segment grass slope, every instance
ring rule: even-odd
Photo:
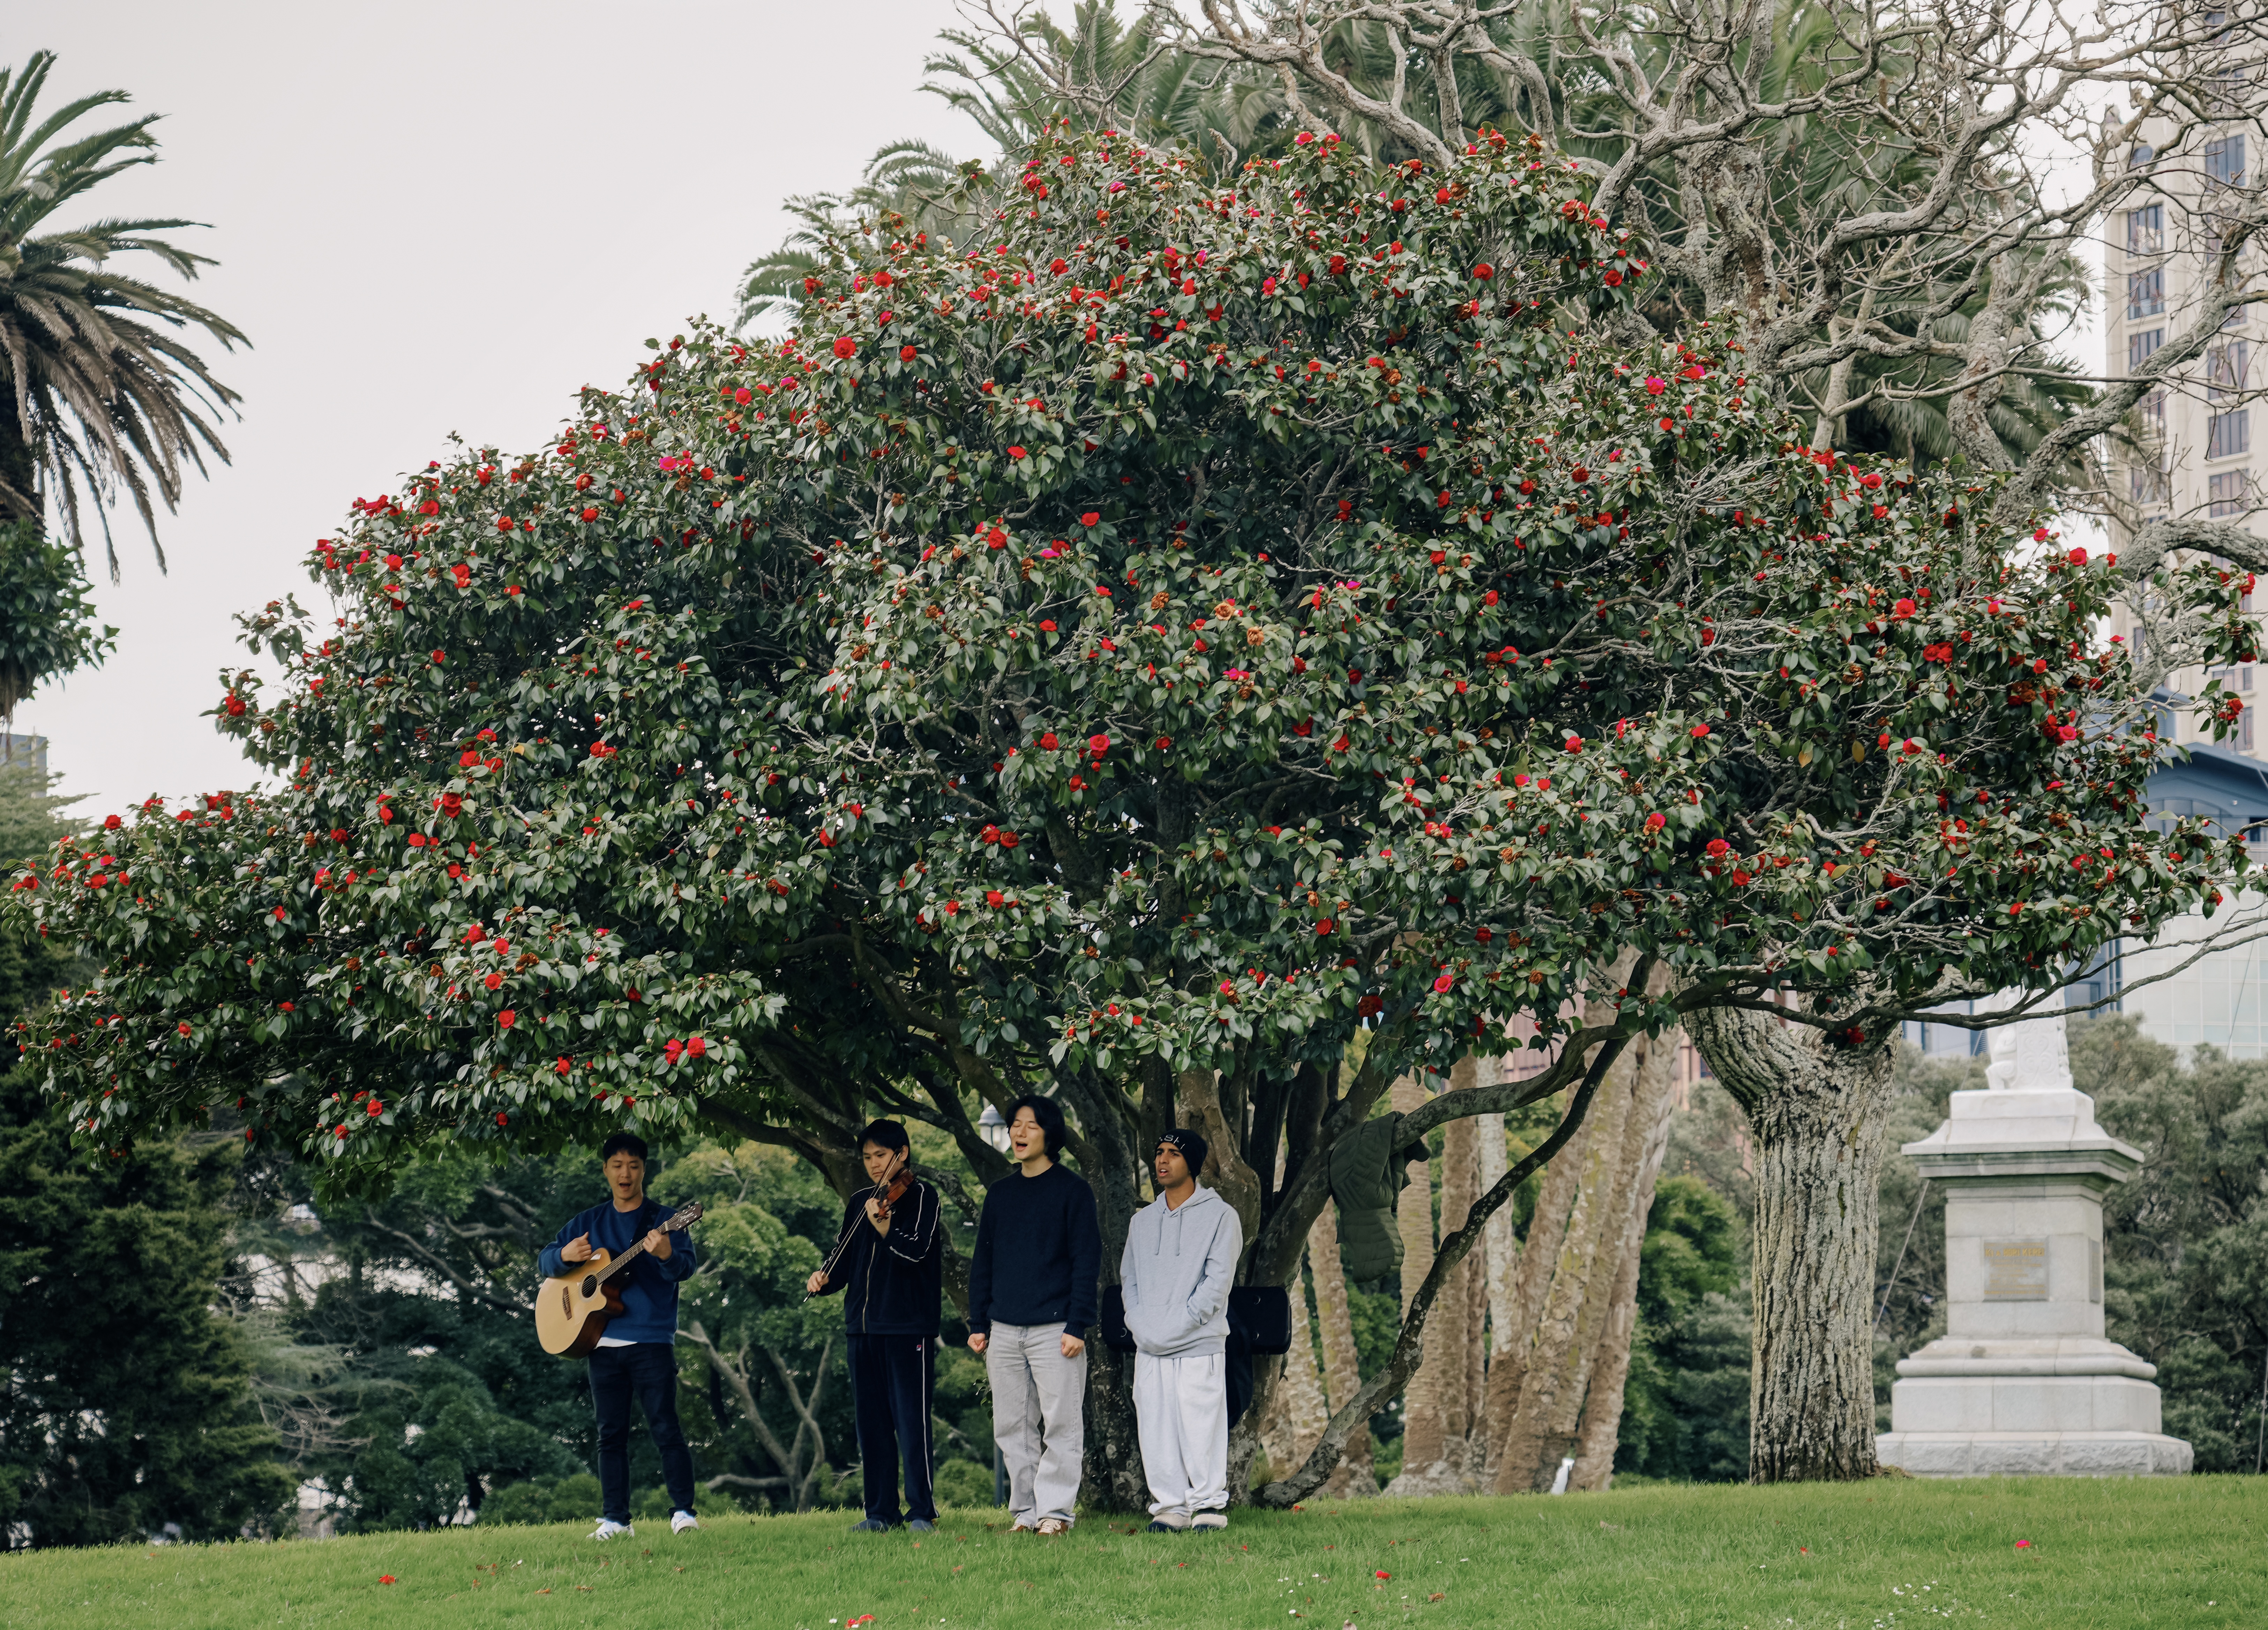
[[[1207,1626],[1445,1630],[1466,1626],[1798,1626],[1801,1630],[1895,1630],[1950,1619],[2015,1627],[2268,1625],[2268,1479],[2203,1478],[2146,1480],[1879,1481],[1861,1486],[1649,1487],[1591,1496],[1331,1503],[1292,1514],[1239,1514],[1225,1536],[1149,1537],[1122,1521],[1087,1519],[1064,1541],[1005,1534],[997,1512],[955,1512],[929,1538],[850,1535],[848,1516],[712,1517],[704,1531],[673,1538],[660,1523],[602,1547],[566,1525],[389,1534],[310,1543],[42,1552],[0,1556],[0,1622],[13,1630],[250,1630],[255,1626],[571,1626],[842,1630],[871,1613],[871,1630],[1109,1630],[1116,1626]]]

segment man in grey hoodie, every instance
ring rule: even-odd
[[[1177,1127],[1160,1137],[1154,1164],[1158,1198],[1132,1218],[1120,1266],[1127,1329],[1137,1346],[1133,1388],[1141,1451],[1152,1495],[1150,1532],[1226,1529],[1227,1417],[1226,1358],[1229,1297],[1241,1250],[1241,1228],[1236,1211],[1217,1194],[1196,1184],[1208,1147],[1198,1132]]]

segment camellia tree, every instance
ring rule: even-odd
[[[427,1143],[535,1147],[698,1121],[798,1150],[848,1190],[861,1120],[899,1111],[948,1131],[981,1178],[1003,1171],[974,1114],[1032,1088],[1061,1095],[1111,1244],[1123,1237],[1155,1132],[1196,1117],[1218,1132],[1210,1177],[1245,1218],[1248,1283],[1285,1283],[1323,1202],[1327,1157],[1399,1075],[1504,1050],[1521,1014],[1560,1053],[1540,1077],[1438,1094],[1408,1131],[1565,1093],[1561,1128],[1486,1191],[1415,1293],[1390,1364],[1340,1409],[1306,1465],[1258,1494],[1285,1503],[1317,1486],[1350,1430],[1410,1377],[1433,1296],[1498,1206],[1572,1134],[1625,1039],[1697,1009],[1798,991],[1808,1022],[1842,1029],[1959,977],[2007,983],[2198,901],[2228,864],[2198,833],[2146,827],[2139,793],[2159,746],[2130,726],[2132,668],[2087,644],[2112,573],[1992,523],[1969,489],[1815,454],[1748,392],[1734,333],[1620,348],[1603,341],[1649,275],[1644,245],[1593,216],[1563,159],[1490,134],[1447,173],[1376,169],[1324,138],[1220,182],[1112,132],[1043,140],[990,234],[960,247],[876,222],[810,278],[795,333],[755,350],[705,329],[659,346],[628,394],[592,391],[555,445],[520,461],[462,452],[371,500],[310,561],[335,616],[273,601],[247,629],[290,673],[272,697],[250,670],[231,676],[216,716],[279,785],[132,813],[15,878],[15,919],[87,944],[105,970],[25,1029],[97,1147],[237,1105],[250,1140],[284,1140],[343,1186],[377,1185]],[[1125,1376],[1105,1354],[1090,1383],[1097,1500],[1142,1499]],[[2236,584],[2169,568],[2159,588],[2240,643]]]

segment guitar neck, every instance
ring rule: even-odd
[[[624,1271],[639,1256],[649,1250],[646,1240],[642,1236],[638,1241],[612,1259],[599,1279],[601,1284]]]

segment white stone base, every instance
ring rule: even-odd
[[[2136,1432],[1893,1432],[1877,1436],[1879,1459],[1918,1477],[2186,1475],[2191,1471],[2192,1451],[2190,1443],[2161,1434]]]

